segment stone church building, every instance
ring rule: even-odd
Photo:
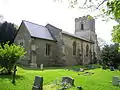
[[[92,17],[92,19],[88,19],[88,16],[82,16],[84,17],[75,18],[75,34],[71,34],[60,29],[52,25],[48,24],[46,26],[42,26],[28,21],[25,21],[23,20],[16,34],[14,42],[18,45],[20,45],[24,47],[27,52],[25,56],[20,61],[20,63],[26,66],[35,67],[40,67],[41,63],[42,64],[45,66],[69,66],[76,65],[89,64],[94,62],[94,61],[99,59],[99,48],[97,40],[97,36],[95,32],[95,21]]]

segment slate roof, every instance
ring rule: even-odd
[[[51,35],[48,29],[44,26],[40,25],[27,21],[23,20],[23,22],[28,30],[31,36],[32,37],[44,39],[50,40],[54,40]]]
[[[24,23],[29,32],[31,36],[31,37],[45,39],[55,41],[56,41],[51,35],[50,31],[47,29],[47,27],[34,23],[27,21],[23,20],[22,22]],[[92,41],[90,41],[82,37],[78,36],[77,36],[74,34],[73,34],[63,31],[60,29],[62,32],[62,33],[72,37],[77,38],[81,40],[86,41],[92,43],[94,42]],[[52,26],[51,23],[50,25]],[[56,28],[55,26],[54,28]],[[58,28],[57,27],[57,29],[58,29]]]

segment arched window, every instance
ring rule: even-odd
[[[81,25],[81,30],[84,30],[84,26],[82,22]]]
[[[74,41],[73,44],[73,55],[76,55],[76,41]]]
[[[86,56],[88,56],[89,52],[89,47],[87,43],[86,50]]]

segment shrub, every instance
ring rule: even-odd
[[[26,52],[25,51],[23,47],[19,46],[18,46],[14,44],[9,45],[8,43],[7,43],[3,45],[3,48],[0,44],[0,64],[3,69],[3,67],[8,71],[5,73],[9,73],[10,74],[13,68],[13,67],[20,58],[25,55]]]

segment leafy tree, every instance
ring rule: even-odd
[[[10,44],[13,43],[15,34],[16,30],[17,31],[15,27],[14,28],[14,24],[6,22],[2,23],[0,25],[0,42],[4,43],[10,41]]]
[[[108,15],[112,15],[110,16],[118,22],[120,22],[120,0],[108,0],[107,5],[107,11]]]
[[[53,0],[56,1],[64,2],[68,1],[69,6],[73,7],[71,8],[76,8],[77,7],[81,9],[97,9],[101,7],[99,6],[101,6],[107,1],[109,0]]]
[[[24,48],[21,47],[14,44],[8,45],[8,43],[4,44],[4,49],[0,44],[0,64],[2,68],[4,67],[7,71],[8,74],[10,74],[12,69],[13,69],[13,67],[20,58],[25,55],[26,52],[25,52]]]
[[[113,64],[116,68],[120,62],[119,60],[119,63],[116,59],[117,54],[118,56],[118,52],[119,44],[116,44],[112,45],[105,45],[102,50],[102,55],[101,56],[103,63],[103,64],[108,65],[112,64],[112,66]]]
[[[120,43],[120,25],[117,25],[113,27],[112,34],[112,41],[118,43]]]
[[[107,8],[106,13],[109,17],[118,22],[118,25],[114,26],[112,32],[112,41],[118,43],[120,43],[120,0],[108,0],[107,3]]]

